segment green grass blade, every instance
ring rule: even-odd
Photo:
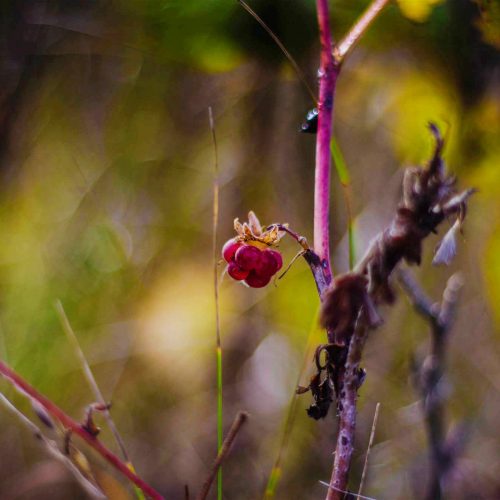
[[[218,262],[218,257],[219,253],[217,245],[217,236],[219,213],[219,194],[218,171],[218,153],[213,114],[211,106],[208,109],[210,130],[211,130],[214,152],[214,167],[213,190],[213,225],[212,230],[213,242],[213,269],[215,309],[216,337],[217,385],[217,453],[220,453],[223,441],[223,406],[222,383],[222,354],[220,328],[219,295]],[[217,496],[218,500],[222,500],[222,467],[220,467],[217,474]]]
[[[264,500],[272,500],[275,496],[277,486],[282,474],[282,462],[287,450],[290,436],[294,425],[297,407],[298,399],[295,389],[299,384],[302,377],[312,357],[316,345],[321,342],[323,332],[319,327],[319,306],[318,306],[308,333],[302,365],[298,375],[293,394],[290,401],[284,423],[279,448],[265,489],[264,496]]]
[[[333,136],[330,145],[333,162],[340,181],[342,186],[348,218],[348,234],[349,256],[349,266],[352,271],[355,264],[356,258],[355,232],[354,227],[354,223],[352,215],[351,194],[351,181],[347,165],[337,142]]]

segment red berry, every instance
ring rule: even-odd
[[[249,271],[246,271],[242,269],[234,262],[230,262],[228,265],[227,270],[228,274],[234,279],[238,281],[240,281],[244,279],[249,275]]]
[[[271,279],[271,275],[262,275],[256,274],[258,273],[254,271],[250,271],[247,278],[246,277],[245,281],[250,287],[257,288],[261,288],[267,285]]]
[[[255,270],[260,276],[271,276],[275,274],[278,270],[278,263],[275,256],[270,252],[273,252],[269,250],[265,250],[261,252],[261,257],[259,262]],[[272,253],[277,253],[276,251]]]
[[[276,270],[275,272],[279,271],[282,267],[283,263],[283,260],[281,255],[280,252],[279,252],[275,250],[267,250],[268,253],[271,254],[274,259],[276,263]]]
[[[234,256],[236,252],[242,245],[242,243],[237,241],[233,238],[233,239],[228,240],[224,245],[222,249],[222,254],[225,261],[229,263],[233,260],[234,260]]]
[[[244,245],[237,249],[234,259],[236,263],[243,269],[249,271],[255,269],[259,264],[261,257],[262,252],[256,247],[251,245]]]

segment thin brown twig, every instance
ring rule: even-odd
[[[337,489],[330,483],[325,482],[320,480],[319,483],[330,488],[335,490],[339,493],[341,493],[345,495],[351,495],[351,492],[347,490],[341,490]],[[356,496],[360,499],[365,500],[378,500],[376,498],[360,495]],[[345,497],[348,498],[350,497]]]
[[[30,430],[39,443],[41,444],[50,456],[58,461],[66,467],[74,476],[77,481],[82,487],[91,497],[99,499],[105,499],[106,495],[97,485],[84,475],[68,457],[62,453],[55,442],[45,437],[39,427],[35,424],[25,415],[19,410],[0,392],[0,403]]]
[[[361,478],[357,496],[358,500],[362,497],[362,491],[364,484],[365,479],[367,470],[369,455],[373,444],[378,418],[380,406],[380,402],[378,402],[375,411],[368,445],[367,449]]]
[[[304,85],[308,91],[314,103],[318,102],[317,101],[316,97],[304,74],[293,57],[288,51],[278,37],[274,33],[260,17],[247,3],[242,0],[237,0],[240,4],[262,27],[279,47],[294,69],[297,75]]]
[[[54,403],[40,393],[27,382],[18,374],[2,361],[0,361],[0,375],[7,379],[11,383],[23,394],[38,404],[53,418],[61,423],[63,427],[82,439],[116,469],[120,472],[139,488],[141,489],[144,494],[155,500],[163,499],[162,495],[149,485],[141,478],[136,474],[117,456],[106,447],[92,434],[82,425],[76,422]]]
[[[430,351],[425,361],[418,366],[414,362],[413,371],[413,377],[415,385],[422,399],[422,409],[425,421],[430,452],[430,476],[426,496],[427,500],[438,500],[443,497],[444,483],[455,465],[458,451],[462,446],[463,439],[461,435],[446,437],[445,422],[445,411],[442,393],[440,389],[445,371],[447,339],[455,314],[459,292],[463,284],[462,278],[458,273],[451,276],[447,282],[441,303],[428,307],[431,302],[407,270],[399,272],[399,280],[416,310],[429,322],[431,338]]]
[[[218,269],[218,256],[217,237],[219,213],[219,191],[218,172],[219,168],[218,151],[212,107],[210,105],[208,109],[209,117],[209,124],[211,132],[214,151],[214,168],[213,191],[212,243],[213,263],[213,277],[214,283],[215,305],[216,329],[217,348],[220,348],[221,343],[220,334],[219,294]]]
[[[84,354],[79,343],[75,333],[67,316],[59,298],[55,303],[55,309],[59,317],[62,327],[80,362],[82,370],[96,400],[104,405],[107,404]],[[123,458],[131,467],[132,465],[123,440],[111,416],[109,409],[105,407],[102,412],[107,423],[121,452]]]
[[[400,284],[417,312],[427,320],[433,323],[437,321],[437,316],[434,305],[432,302],[422,290],[410,272],[405,269],[398,269],[398,279]]]
[[[236,437],[241,428],[248,418],[248,413],[244,412],[239,412],[236,416],[217,456],[214,462],[211,470],[203,485],[201,490],[196,500],[205,500],[208,495],[211,486],[222,463],[229,453]]]
[[[338,43],[334,49],[334,56],[338,62],[342,62],[350,51],[360,39],[390,0],[374,0],[364,12],[353,26],[345,37]]]

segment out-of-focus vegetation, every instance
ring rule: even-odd
[[[211,210],[213,155],[207,108],[213,106],[219,145],[221,194],[220,243],[232,236],[232,220],[254,209],[264,223],[285,222],[312,241],[314,137],[297,133],[304,116],[313,104],[285,58],[258,24],[236,2],[190,0],[12,1],[1,3],[0,85],[0,345],[2,356],[40,390],[78,419],[92,397],[55,313],[54,300],[62,302],[106,398],[113,400],[113,413],[138,472],[168,498],[182,498],[184,484],[197,491],[216,451],[215,342],[211,252]],[[480,191],[473,197],[456,261],[450,268],[431,268],[434,240],[428,242],[419,280],[437,300],[451,271],[461,269],[466,283],[449,347],[447,390],[449,423],[468,422],[469,440],[454,479],[454,498],[498,498],[498,433],[500,377],[497,328],[500,323],[500,111],[499,4],[495,1],[401,1],[388,6],[344,66],[337,91],[334,129],[350,172],[358,258],[371,238],[389,221],[398,199],[402,166],[426,161],[431,149],[427,121],[436,121],[448,136],[445,157],[463,186],[475,186]],[[221,299],[225,422],[228,426],[239,409],[252,415],[224,469],[225,498],[253,499],[262,494],[277,452],[282,423],[295,383],[318,300],[308,267],[299,260],[278,286],[253,291],[224,278]],[[409,380],[409,357],[427,352],[428,326],[415,315],[402,293],[395,308],[385,311],[385,326],[370,337],[363,361],[369,375],[360,392],[358,444],[351,481],[358,484],[376,402],[382,402],[364,493],[379,499],[421,498],[426,478],[427,448],[419,404]],[[0,498],[84,498],[68,473],[49,460],[14,419],[0,412]],[[318,482],[330,476],[335,429],[333,416],[315,423],[304,413],[310,398],[303,395],[284,462],[277,498],[321,498],[327,489]],[[281,39],[314,85],[319,56],[314,1],[260,0],[251,4]],[[336,272],[348,269],[346,212],[339,180],[334,177],[332,203],[333,262]],[[368,2],[330,1],[334,36],[343,35]],[[292,241],[281,244],[288,261],[297,250]],[[2,382],[2,388],[25,410],[27,405]],[[101,479],[111,485],[110,471],[98,464]],[[113,445],[109,430],[103,429],[102,439]]]

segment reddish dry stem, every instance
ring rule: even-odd
[[[349,32],[336,47],[335,55],[341,62],[346,55],[354,46],[383,9],[389,2],[391,0],[374,0],[369,6],[350,30]]]
[[[333,57],[333,47],[330,27],[328,5],[327,0],[317,0],[317,12],[321,46],[320,68],[318,72],[319,84],[318,119],[318,126],[316,148],[315,188],[314,211],[314,248],[320,259],[325,279],[329,284],[331,280],[331,274],[329,239],[330,174],[331,170],[331,163],[330,142],[331,138],[335,87],[339,69]]]
[[[16,387],[38,403],[54,418],[58,420],[65,428],[70,430],[82,439],[113,466],[116,469],[142,490],[144,494],[153,499],[158,500],[164,498],[158,492],[146,483],[138,476],[131,471],[122,461],[91,434],[80,424],[67,415],[55,404],[37,391],[20,376],[4,363],[0,360],[0,373]]]

